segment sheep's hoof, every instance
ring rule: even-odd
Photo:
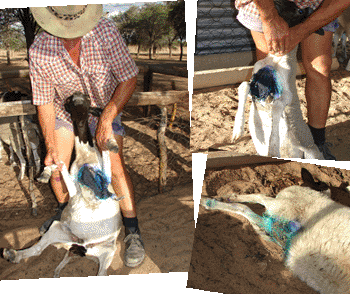
[[[32,208],[32,214],[33,216],[37,216],[38,215],[37,210],[37,208]]]
[[[0,254],[1,258],[2,258],[12,263],[15,263],[16,253],[16,251],[12,249],[2,248],[0,248]]]

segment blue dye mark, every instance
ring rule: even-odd
[[[210,199],[206,201],[206,206],[210,207],[211,208],[215,206],[216,204],[216,200],[212,199]]]
[[[283,248],[285,256],[288,256],[292,240],[296,236],[298,232],[302,227],[300,223],[295,221],[290,221],[267,214],[269,213],[264,213],[262,217],[262,227],[275,243],[279,245]],[[283,240],[284,245],[279,242],[278,240]]]
[[[101,200],[105,200],[113,196],[114,194],[108,191],[108,186],[111,182],[111,181],[104,172],[96,168],[94,168],[88,165],[89,164],[84,164],[80,169],[77,176],[78,180],[78,182],[92,190],[97,198]]]
[[[260,102],[264,102],[270,95],[273,99],[277,99],[281,97],[282,93],[282,86],[280,78],[279,78],[276,70],[272,66],[268,65],[259,70],[258,72],[253,75],[250,84],[250,94],[255,102],[255,100]]]

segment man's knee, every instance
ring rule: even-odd
[[[332,60],[331,56],[322,56],[318,57],[313,60],[303,60],[303,64],[306,74],[308,78],[321,79],[329,79],[331,70]]]

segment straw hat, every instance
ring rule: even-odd
[[[76,38],[85,35],[93,29],[98,22],[103,13],[102,4],[89,4],[85,5],[52,6],[44,7],[32,7],[30,8],[33,15],[38,24],[46,31],[51,34],[58,37],[70,39],[71,38]]]

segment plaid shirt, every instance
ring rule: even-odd
[[[78,91],[89,95],[93,106],[104,108],[111,98],[118,84],[136,76],[138,73],[138,69],[129,52],[114,22],[105,18],[101,18],[98,24],[89,33],[82,37],[80,51],[80,69],[72,60],[60,39],[45,32],[37,36],[29,51],[30,61],[30,76],[31,80],[34,105],[40,105],[54,103],[56,117],[65,121],[71,122],[70,115],[64,110],[64,103],[67,97],[71,96],[74,92]],[[90,122],[96,124],[98,118],[90,118]]]
[[[240,10],[243,14],[249,16],[253,18],[259,17],[260,15],[257,7],[253,1],[254,0],[235,0],[235,5],[236,9]],[[323,0],[291,0],[289,1],[295,2],[297,6],[301,9],[303,9],[307,7],[309,7],[315,10],[315,9],[319,7]]]

